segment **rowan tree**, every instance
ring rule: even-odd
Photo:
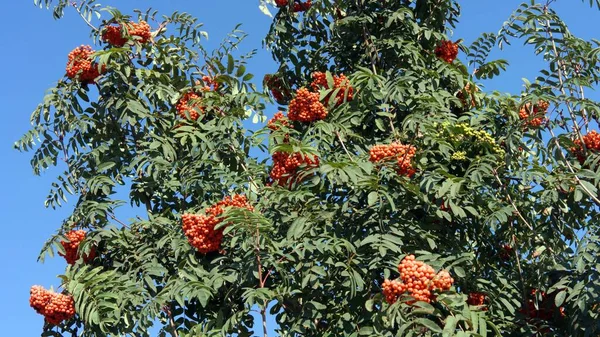
[[[41,251],[41,258],[56,251],[70,262],[59,281],[63,291],[58,313],[51,302],[58,294],[33,286],[30,303],[38,313],[54,312],[43,328],[46,336],[149,336],[149,327],[160,326],[159,336],[268,335],[267,315],[274,315],[279,336],[596,336],[600,331],[599,145],[597,132],[600,104],[586,97],[585,92],[596,87],[600,75],[598,42],[574,37],[549,2],[521,4],[497,33],[484,33],[469,46],[449,34],[460,21],[459,1],[366,0],[260,1],[263,11],[269,2],[275,15],[266,41],[279,70],[264,79],[264,90],[258,91],[245,67],[250,55],[238,52],[244,36],[237,28],[214,52],[203,49],[199,22],[185,12],[161,17],[156,13],[138,12],[135,18],[90,0],[75,4],[62,0],[35,0],[37,5],[52,7],[56,18],[73,5],[91,29],[91,39],[69,56],[65,75],[32,114],[32,129],[14,146],[21,151],[34,151],[32,166],[36,175],[54,165],[64,167],[45,202],[48,207],[59,207],[67,194],[78,198],[74,210]],[[491,51],[513,41],[522,42],[546,62],[538,77],[525,83],[525,90],[511,94],[483,91],[483,83],[508,68],[505,59],[489,60]],[[144,207],[137,220],[125,222],[115,216],[115,209],[128,203]],[[280,111],[268,123],[262,111],[276,100]],[[108,16],[96,26],[89,17],[103,8]],[[264,123],[259,131],[245,129],[245,118]],[[130,200],[117,200],[115,193],[126,190]],[[259,158],[250,157],[250,149],[265,150]],[[250,314],[257,308],[261,321]]]

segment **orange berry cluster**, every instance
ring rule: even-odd
[[[68,264],[75,264],[80,257],[78,250],[80,243],[84,240],[86,236],[86,232],[83,230],[72,230],[65,235],[68,241],[61,241],[61,244],[65,250],[64,254],[59,252],[59,255],[64,256]],[[96,254],[93,248],[88,255],[83,256],[84,260],[86,263],[93,259]]]
[[[282,112],[278,112],[274,114],[273,118],[268,121],[267,126],[270,130],[275,131],[279,130],[280,126],[291,127],[290,124],[289,120]]]
[[[467,304],[474,306],[481,306],[485,305],[486,300],[486,296],[484,293],[478,292],[472,292],[468,294]],[[484,311],[487,311],[487,308],[483,308]]]
[[[253,207],[248,202],[247,198],[242,195],[235,195],[232,197],[226,197],[221,201],[205,210],[205,214],[183,214],[182,218],[183,226],[183,230],[190,244],[201,253],[205,254],[219,250],[223,237],[223,233],[224,227],[217,229],[214,227],[220,224],[222,220],[219,216],[223,214],[224,208],[229,206],[234,207],[246,208],[252,211]]]
[[[447,271],[441,271],[436,274],[433,268],[424,262],[416,260],[414,255],[407,255],[398,266],[400,274],[400,280],[385,280],[382,286],[384,295],[387,302],[391,304],[395,303],[402,294],[408,293],[416,300],[408,302],[410,305],[416,301],[421,301],[429,303],[433,300],[435,300],[434,291],[448,291],[454,282],[454,280]]]
[[[95,80],[100,74],[97,63],[93,61],[92,56],[91,56],[95,51],[88,45],[83,45],[76,48],[69,53],[66,69],[66,76],[71,79],[75,79],[87,84],[93,84]]]
[[[270,178],[281,186],[290,185],[295,181],[297,177],[298,170],[303,164],[307,167],[317,167],[319,164],[319,158],[315,155],[312,156],[299,153],[275,152],[272,157],[274,165],[270,173]]]
[[[271,94],[276,101],[281,104],[287,101],[291,95],[290,91],[285,85],[280,77],[268,74],[264,76],[263,82],[266,87],[270,89]]]
[[[540,100],[537,104],[533,105],[533,109],[531,103],[527,103],[520,108],[519,114],[519,118],[523,122],[525,126],[534,127],[538,127],[542,125],[546,120],[545,115],[550,103]]]
[[[416,153],[416,148],[411,145],[405,145],[395,142],[394,143],[377,145],[373,146],[370,150],[370,156],[369,160],[374,163],[394,159],[397,161],[398,167],[398,174],[410,177],[415,174],[416,170],[413,166],[412,161],[413,158]]]
[[[189,118],[194,121],[198,119],[200,115],[199,116],[198,110],[204,112],[204,107],[200,103],[200,96],[193,92],[186,92],[183,96],[176,104],[176,109],[178,113],[181,118],[188,118],[186,114],[189,114]]]
[[[458,54],[458,44],[447,40],[443,40],[435,49],[435,55],[443,60],[448,63],[452,63],[456,58]]]
[[[567,316],[563,307],[556,307],[554,298],[556,294],[555,292],[553,296],[549,296],[543,291],[539,291],[534,288],[530,291],[530,295],[527,302],[524,307],[520,309],[520,312],[530,318],[535,318],[548,321],[552,321],[555,313],[557,311],[561,318]],[[537,309],[536,307],[535,300],[538,291],[541,296],[541,301],[538,301]]]
[[[108,43],[113,46],[120,47],[124,46],[127,42],[128,38],[123,36],[123,30],[122,25],[113,25],[107,26],[104,30],[102,34],[102,40]],[[126,24],[128,32],[131,37],[135,36],[139,38],[139,42],[143,44],[148,42],[151,38],[151,34],[150,27],[148,23],[144,21],[140,21],[139,23],[130,22]]]
[[[290,101],[288,109],[288,118],[293,121],[307,122],[311,122],[325,119],[328,114],[328,112],[323,104],[319,101],[319,93],[310,92],[307,88],[301,88],[296,93],[296,97]]]
[[[471,97],[470,108],[474,108],[477,104],[474,93],[479,92],[479,88],[476,86],[474,86],[474,90],[471,90],[471,86],[468,82],[463,89],[464,90],[459,90],[456,95],[460,100],[463,106],[465,107],[467,106],[466,97],[471,94]]]
[[[29,298],[30,305],[36,312],[44,316],[47,322],[54,325],[59,325],[62,321],[70,319],[75,315],[75,310],[74,301],[72,296],[57,293],[49,291],[40,286],[32,286],[30,290],[30,300]]]
[[[594,130],[593,130],[582,137],[583,139],[583,144],[585,144],[585,150],[593,152],[600,152],[600,134]],[[580,139],[575,139],[574,142],[575,146],[571,150],[582,164],[584,163],[586,158],[584,150],[582,143]]]
[[[217,91],[219,87],[219,83],[209,76],[203,76],[202,78],[202,82],[203,82],[205,86],[200,90],[204,92],[213,91]],[[195,82],[198,84],[201,82]]]
[[[337,106],[344,102],[344,97],[347,96],[347,101],[351,101],[353,98],[353,94],[354,90],[351,85],[347,77],[343,74],[339,75],[340,76],[335,75],[333,76],[334,84],[334,89],[340,89],[336,96],[336,106]],[[311,84],[312,89],[316,91],[323,89],[330,89],[327,81],[326,74],[322,72],[313,72],[312,75],[313,81]],[[325,98],[326,105],[329,104],[330,95]]]

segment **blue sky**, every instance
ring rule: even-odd
[[[88,29],[73,10],[68,10],[65,19],[54,21],[50,12],[34,7],[33,0],[12,1],[2,1],[4,27],[0,32],[0,40],[4,42],[0,58],[2,80],[0,84],[0,102],[5,120],[0,126],[0,157],[6,160],[1,169],[6,190],[0,197],[4,219],[2,228],[4,232],[0,237],[0,258],[3,269],[7,271],[2,282],[4,286],[0,296],[0,320],[5,323],[2,336],[35,336],[40,334],[43,321],[28,305],[29,287],[37,283],[46,287],[59,285],[56,276],[65,269],[64,258],[47,259],[43,265],[35,261],[45,240],[52,235],[71,209],[69,205],[55,211],[44,208],[44,201],[53,178],[59,171],[51,170],[40,177],[34,176],[29,165],[30,153],[20,153],[12,148],[13,143],[29,128],[29,115],[43,97],[45,91],[64,75],[67,54],[76,46],[90,43]],[[269,27],[270,19],[258,10],[258,0],[200,1],[166,0],[123,0],[119,1],[99,0],[103,4],[116,5],[124,13],[133,14],[132,9],[151,7],[167,15],[176,10],[189,12],[204,22],[210,38],[206,48],[214,47],[237,23],[243,23],[241,29],[250,34],[242,47],[242,51],[258,49],[258,55],[248,64],[248,71],[254,73],[256,81],[261,81],[264,74],[275,71],[277,67],[266,50],[261,49],[261,41]],[[482,32],[496,32],[521,1],[463,0],[463,16],[451,40],[463,38],[467,45]],[[510,64],[508,72],[498,80],[485,82],[486,89],[517,93],[522,89],[522,77],[533,79],[542,66],[529,47],[523,47],[521,42],[515,41],[504,52],[495,52],[493,56],[509,59]],[[589,39],[594,37],[595,30],[590,30],[590,24],[600,19],[600,13],[580,1],[559,0],[555,6],[575,35]],[[276,108],[272,107],[266,112],[270,117]]]

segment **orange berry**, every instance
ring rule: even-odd
[[[71,319],[75,314],[74,300],[72,296],[57,293],[49,291],[40,286],[33,286],[30,290],[30,300],[29,298],[30,305],[36,312],[44,316],[47,322],[54,325],[59,325],[62,321]]]
[[[354,90],[349,81],[347,77],[343,74],[339,75],[340,76],[335,75],[333,76],[334,84],[333,89],[340,89],[336,96],[336,107],[343,103],[345,98],[350,102],[353,98]],[[322,72],[314,72],[312,75],[313,81],[311,84],[311,88],[316,91],[323,89],[330,89],[327,81],[326,74]],[[331,95],[325,96],[325,101],[328,106],[329,100]]]
[[[219,250],[223,237],[223,233],[224,227],[215,230],[215,226],[219,225],[222,221],[220,217],[224,211],[224,207],[230,206],[235,207],[246,208],[252,211],[253,207],[248,202],[246,197],[242,195],[235,195],[232,197],[228,196],[221,201],[205,210],[204,214],[182,214],[182,226],[189,243],[201,253],[205,254]]]
[[[451,42],[452,41],[442,40],[438,46],[435,50],[435,55],[443,60],[448,63],[452,63],[458,54],[458,44]]]
[[[394,143],[387,145],[375,145],[370,150],[370,156],[369,160],[374,163],[378,163],[395,159],[398,166],[398,174],[410,177],[416,173],[416,171],[412,164],[412,160],[416,152],[416,148],[411,145],[405,145],[398,143]]]
[[[90,45],[82,46],[76,48],[69,53],[66,69],[66,76],[71,79],[81,81],[82,83],[91,84],[95,83],[95,79],[100,76],[100,71],[97,64],[93,61],[92,55],[94,52]],[[105,71],[104,67],[101,71]]]
[[[293,121],[307,122],[311,122],[325,119],[328,113],[324,105],[320,102],[318,93],[312,93],[305,88],[301,88],[296,93],[296,97],[290,101],[288,109],[288,118]]]
[[[409,293],[416,301],[431,302],[434,298],[432,290],[443,291],[447,291],[452,285],[454,281],[447,271],[441,271],[436,275],[432,267],[421,261],[416,261],[414,255],[407,255],[398,266],[400,274],[399,280],[384,280],[383,287],[383,292],[387,302],[391,304],[395,302],[404,292]],[[415,303],[410,301],[409,304]]]
[[[86,232],[83,230],[74,230],[69,232],[65,235],[68,241],[61,241],[61,244],[65,250],[64,254],[59,252],[59,256],[60,255],[64,257],[68,264],[75,264],[80,257],[78,251],[80,243],[84,240],[86,236]],[[95,249],[92,249],[88,255],[83,255],[84,261],[86,263],[92,260],[96,255]]]

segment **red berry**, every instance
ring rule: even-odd
[[[110,25],[105,27],[102,34],[102,40],[113,46],[120,47],[124,46],[130,39],[127,37],[123,36],[123,27],[120,23],[119,25]],[[151,34],[150,27],[147,22],[141,21],[138,23],[130,22],[126,23],[127,30],[130,37],[133,37],[143,44],[147,43],[151,38]]]
[[[315,155],[312,156],[299,153],[275,152],[272,157],[273,161],[273,167],[270,173],[270,178],[281,186],[289,186],[298,179],[300,166],[311,167],[315,167],[319,165],[319,158]]]
[[[245,196],[241,195],[235,195],[232,197],[226,197],[221,201],[205,210],[204,214],[183,214],[182,219],[182,226],[189,243],[201,253],[206,254],[212,252],[219,251],[220,246],[223,238],[223,233],[224,227],[215,230],[215,226],[219,225],[223,219],[219,217],[225,212],[223,208],[228,206],[246,208],[252,211],[253,207],[248,202]]]
[[[82,45],[82,46],[76,48],[69,53],[66,69],[66,76],[71,79],[78,80],[83,83],[90,84],[95,83],[95,79],[100,76],[100,71],[97,64],[93,61],[92,55],[94,52],[91,47]],[[103,67],[102,71],[104,71]]]
[[[458,54],[458,44],[454,43],[450,41],[442,40],[438,46],[435,50],[435,55],[443,60],[448,63],[452,63]]]
[[[410,177],[416,172],[415,168],[413,167],[412,160],[416,152],[416,148],[411,145],[404,145],[396,142],[388,145],[375,145],[370,150],[370,156],[369,160],[374,163],[378,163],[391,160],[396,160],[398,167],[398,174]]]
[[[49,291],[40,286],[33,286],[30,290],[30,300],[29,298],[30,305],[36,312],[44,316],[47,322],[54,325],[58,325],[63,321],[71,319],[75,314],[74,300],[72,296],[57,293]]]
[[[86,232],[83,230],[74,230],[69,232],[65,235],[68,241],[61,241],[61,244],[65,250],[64,254],[59,252],[59,255],[64,256],[68,264],[75,264],[80,257],[78,251],[80,243],[84,240],[86,236]],[[88,255],[83,255],[84,261],[86,263],[92,260],[96,255],[95,249],[92,249]]]
[[[304,122],[311,122],[325,119],[328,113],[324,105],[319,101],[319,93],[312,93],[305,88],[301,88],[296,93],[296,97],[290,101],[288,109],[288,117],[290,120]]]
[[[354,90],[349,81],[347,77],[343,74],[339,75],[340,76],[334,75],[333,78],[334,82],[333,85],[333,89],[340,89],[335,98],[336,102],[336,107],[343,103],[345,98],[347,101],[351,101],[353,97]],[[327,81],[326,74],[322,72],[314,72],[312,75],[313,81],[311,84],[311,88],[316,91],[323,89],[330,89]],[[326,104],[329,105],[330,94],[325,99]]]
[[[400,274],[399,280],[384,280],[383,287],[383,293],[388,303],[393,304],[404,293],[408,293],[416,300],[408,302],[410,305],[416,301],[421,301],[429,303],[435,299],[434,291],[448,291],[454,282],[454,280],[447,271],[441,271],[436,274],[432,267],[421,261],[415,260],[415,255],[407,255],[398,266]]]

